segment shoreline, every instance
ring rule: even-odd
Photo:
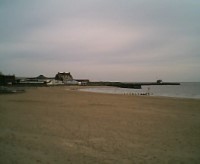
[[[182,96],[178,95],[180,96],[172,95],[155,95],[151,92],[145,91],[140,89],[136,90],[138,89],[127,89],[110,86],[95,86],[97,87],[93,86],[91,87],[89,86],[85,87],[87,88],[83,88],[77,89],[80,91],[92,93],[98,93],[113,94],[122,95],[137,96],[158,97],[169,98],[186,99],[193,99],[200,100],[200,97],[196,97]],[[109,89],[107,90],[104,89]],[[110,89],[112,90],[109,90]],[[119,91],[116,91],[117,90]]]

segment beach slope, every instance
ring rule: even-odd
[[[28,89],[25,93],[0,95],[0,163],[4,164],[19,163],[21,164],[50,163],[85,163],[89,164],[100,163],[149,163],[200,163],[200,100],[137,96],[103,94],[82,92],[65,87],[59,87],[45,88]]]

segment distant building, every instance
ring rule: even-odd
[[[70,72],[58,72],[55,77],[55,80],[59,80],[66,84],[71,82],[74,81],[72,75],[71,76]]]
[[[19,84],[30,85],[34,84],[32,85],[40,85],[45,84],[48,79],[44,75],[40,75],[36,77],[22,78],[18,78],[17,83]]]
[[[51,79],[52,80],[47,80],[46,83],[47,86],[59,85],[63,85],[64,83],[63,82],[59,80]]]
[[[160,78],[158,81],[157,79],[157,84],[162,84],[163,82]]]
[[[89,81],[90,83],[89,79],[76,79],[76,81],[77,81],[79,85],[88,85]]]
[[[34,79],[40,79],[42,80],[49,79],[43,75],[40,75]]]
[[[15,83],[15,75],[4,75],[0,74],[0,85],[11,85]]]

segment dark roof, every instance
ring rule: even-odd
[[[43,75],[38,75],[40,76],[36,77],[36,79],[46,79],[48,78]]]

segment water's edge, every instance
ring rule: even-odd
[[[182,85],[174,86],[170,85],[162,86],[143,86],[142,89],[130,89],[126,88],[110,87],[96,87],[80,89],[81,91],[94,92],[101,93],[120,94],[139,95],[143,95],[168,97],[181,98],[185,98],[200,99],[200,83],[196,82],[197,83],[185,82],[183,83],[180,84]]]

